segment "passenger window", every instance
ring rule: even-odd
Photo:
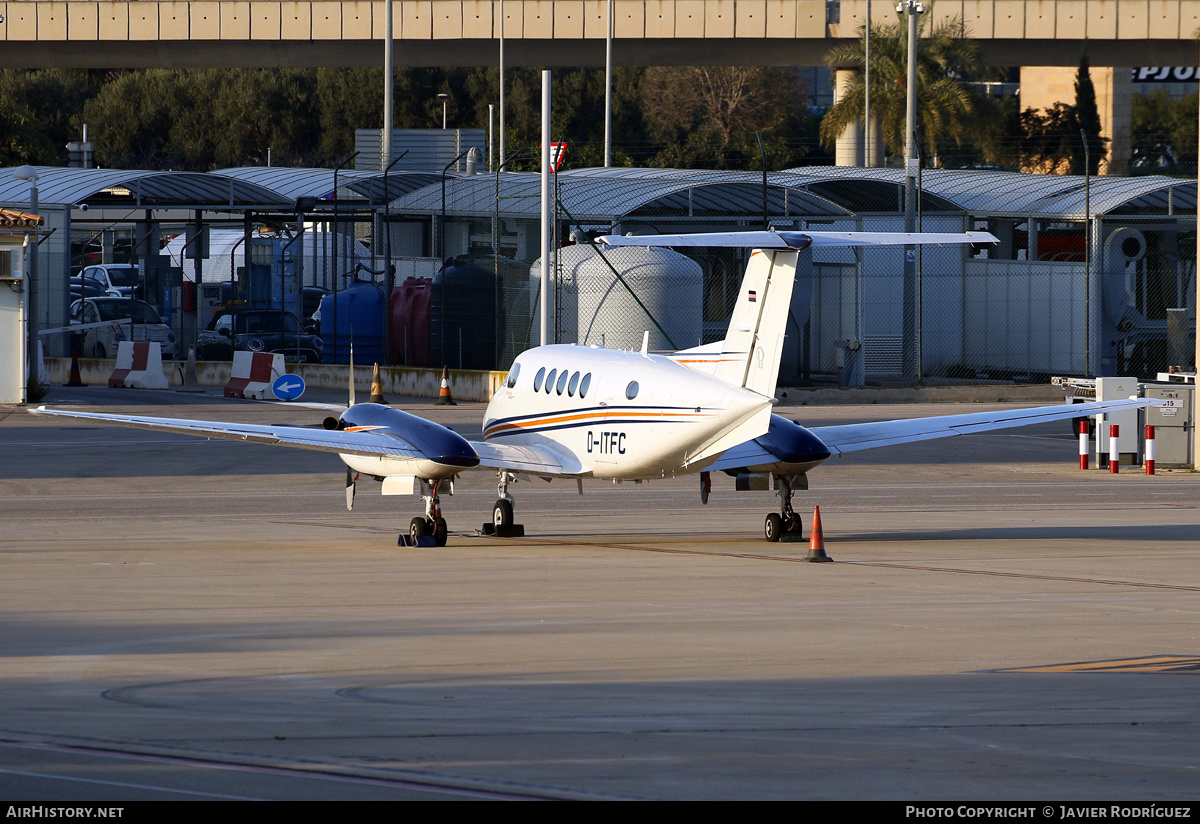
[[[632,381],[627,385],[626,394],[627,399],[632,400],[637,396],[639,389],[638,381]]]
[[[520,371],[520,367],[519,363],[514,363],[511,368],[505,385],[509,388],[514,388]]]
[[[568,395],[573,397],[578,386],[580,378],[580,374],[577,370],[571,377],[568,387]]]
[[[587,373],[583,378],[580,386],[579,395],[581,399],[585,397],[590,386],[591,377],[591,373]]]
[[[565,369],[561,374],[558,380],[556,390],[557,394],[560,395],[564,392],[569,378],[569,374]]]
[[[548,395],[551,392],[555,382],[556,378],[557,370],[550,370],[545,386],[545,390]]]
[[[543,379],[545,375],[545,368],[541,367],[537,373],[534,380],[533,388],[535,392],[541,389]]]

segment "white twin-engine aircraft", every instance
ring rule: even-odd
[[[481,441],[469,441],[448,428],[385,405],[353,402],[338,418],[328,417],[322,429],[87,413],[39,408],[35,412],[198,436],[336,452],[347,465],[347,506],[351,505],[357,480],[364,475],[382,482],[382,495],[421,493],[426,513],[413,519],[401,544],[445,543],[448,532],[439,497],[464,470],[480,468],[498,472],[498,498],[485,531],[503,536],[523,535],[522,525],[514,524],[514,501],[507,488],[519,476],[576,479],[581,493],[583,478],[641,481],[699,473],[702,503],[710,491],[709,473],[719,470],[737,477],[737,489],[765,489],[773,483],[782,504],[765,518],[764,535],[769,542],[801,531],[801,520],[791,507],[794,489],[807,489],[806,473],[835,454],[909,442],[1000,429],[1149,405],[1154,402],[1137,399],[847,425],[806,428],[771,412],[799,252],[811,247],[981,243],[997,241],[988,233],[928,234],[759,231],[717,234],[599,238],[606,246],[723,246],[753,249],[724,341],[665,355],[640,352],[574,345],[543,345],[520,354],[488,406]]]

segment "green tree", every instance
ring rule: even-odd
[[[936,156],[941,145],[974,145],[990,160],[998,154],[998,140],[1002,127],[1001,111],[981,88],[971,82],[987,77],[976,46],[961,21],[949,21],[929,29],[928,35],[920,38],[917,53],[916,104],[918,134],[927,156]],[[871,27],[871,115],[881,124],[885,146],[894,154],[903,154],[907,113],[908,27],[899,22]],[[819,134],[826,145],[832,146],[848,126],[864,117],[865,84],[862,72],[851,82],[840,100],[826,112]],[[835,48],[824,58],[827,66],[838,68],[865,66],[865,27],[860,41]],[[924,18],[918,18],[918,27],[925,29]]]
[[[642,83],[641,106],[649,134],[661,145],[650,163],[655,166],[760,169],[763,159],[756,135],[763,135],[768,165],[774,169],[797,164],[806,153],[804,145],[788,139],[801,129],[806,112],[807,93],[800,76],[793,69],[769,67],[653,67],[646,70]]]
[[[1080,150],[1071,158],[1070,173],[1096,175],[1106,152],[1106,140],[1100,137],[1101,123],[1094,85],[1091,79],[1086,47],[1082,52],[1075,82],[1076,101],[1074,109],[1075,125],[1080,136],[1079,140]],[[1087,152],[1082,151],[1082,147],[1085,140]]]
[[[1196,93],[1180,96],[1171,96],[1166,89],[1160,88],[1146,94],[1133,95],[1132,103],[1132,168],[1141,172],[1176,174],[1195,173],[1197,164],[1197,126],[1200,101]]]

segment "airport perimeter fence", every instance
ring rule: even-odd
[[[1132,374],[1143,376],[1194,361],[1196,270],[1195,183],[1170,179],[1092,179],[1097,205],[1085,210],[1082,178],[973,171],[939,181],[927,172],[918,223],[922,232],[990,231],[1000,239],[999,244],[816,250],[802,261],[792,300],[780,378],[782,384],[845,383],[1043,382],[1058,374]],[[762,174],[751,173],[621,169],[564,172],[555,183],[555,238],[550,261],[549,341],[639,349],[647,332],[651,351],[676,351],[723,338],[750,250],[625,247],[605,251],[588,240],[595,235],[751,230],[764,226]],[[447,300],[434,296],[432,362],[505,369],[524,348],[540,343],[539,191],[536,175],[490,175],[488,181],[453,181],[448,187],[447,216],[403,214],[405,203],[394,202],[393,249],[400,235],[444,237],[445,257],[413,255],[395,258],[399,270],[452,271]],[[766,223],[780,230],[903,231],[902,179],[850,169],[846,179],[826,168],[817,180],[770,174],[766,191]]]
[[[984,171],[924,172],[918,225],[924,232],[990,231],[999,244],[818,250],[802,255],[784,342],[780,384],[1044,381],[1057,374],[1131,374],[1143,377],[1194,361],[1196,273],[1196,183],[1174,178],[1092,178],[1088,202],[1083,178]],[[685,349],[723,338],[750,250],[715,248],[666,249],[635,247],[602,250],[588,239],[599,235],[760,230],[765,223],[782,230],[903,232],[903,179],[893,170],[814,168],[769,174],[765,194],[761,173],[639,169],[577,170],[560,173],[555,185],[547,341],[640,350],[646,332],[652,352]],[[536,175],[503,173],[447,178],[444,218],[440,185],[396,198],[385,210],[348,206],[336,228],[329,219],[310,229],[316,238],[343,237],[335,264],[319,239],[293,262],[296,282],[352,294],[355,307],[373,301],[372,321],[355,321],[356,354],[364,352],[364,335],[377,335],[381,363],[505,370],[524,349],[540,343],[541,261],[539,243],[540,181]],[[40,301],[41,326],[61,325],[65,297]],[[42,271],[77,271],[78,264],[56,259],[47,247],[42,253]],[[330,358],[342,359],[341,328],[337,346],[327,340]],[[393,296],[387,296],[388,264],[395,267]]]

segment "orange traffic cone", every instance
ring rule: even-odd
[[[814,510],[810,538],[810,551],[804,560],[815,563],[825,563],[834,561],[826,553],[823,538],[823,532],[820,517],[819,506],[814,506]]]
[[[457,405],[452,397],[448,377],[448,371],[446,366],[443,366],[443,371],[440,386],[438,399],[435,405]]]
[[[371,390],[371,394],[369,398],[369,402],[375,404],[388,404],[382,394],[382,387],[380,373],[379,364],[375,362],[374,367]]]
[[[72,335],[71,356],[72,358],[69,379],[65,386],[68,387],[81,387],[85,385],[81,379],[78,352],[78,345],[74,335]]]

